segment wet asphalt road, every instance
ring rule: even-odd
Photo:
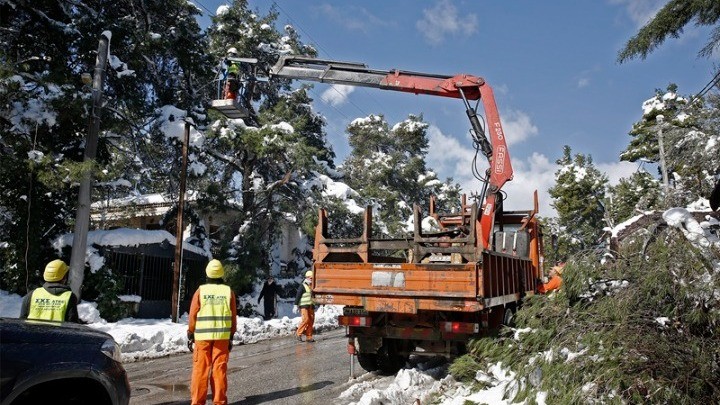
[[[228,403],[235,405],[264,404],[273,405],[343,403],[337,397],[353,383],[350,379],[350,359],[346,349],[347,339],[343,328],[316,335],[317,343],[298,343],[293,336],[279,338],[252,344],[236,346],[232,350],[228,367]],[[192,362],[191,354],[187,353],[156,359],[124,364],[132,390],[130,405],[161,404],[174,405],[189,404],[189,384]],[[354,367],[356,378],[365,373],[356,362]],[[213,403],[209,394],[207,404]]]

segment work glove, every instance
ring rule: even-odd
[[[195,339],[194,338],[194,333],[189,331],[187,333],[187,340],[188,338],[187,346],[191,353],[192,351],[193,353],[193,347]]]
[[[543,276],[545,277],[542,277],[541,282],[544,284],[548,283],[549,280],[547,276]]]
[[[231,338],[229,339],[228,352],[231,352],[233,347],[233,339]]]
[[[299,313],[298,312],[298,306],[296,305],[294,305],[292,311],[295,314]]]

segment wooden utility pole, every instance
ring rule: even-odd
[[[92,94],[92,102],[89,128],[84,153],[84,163],[87,164],[83,173],[80,183],[71,257],[70,264],[70,273],[69,280],[72,291],[79,298],[84,275],[88,231],[90,218],[90,206],[91,190],[93,181],[92,168],[96,156],[100,125],[100,117],[102,105],[102,91],[104,83],[104,73],[107,62],[109,45],[111,35],[110,31],[104,31],[100,37],[94,72]]]
[[[176,238],[176,242],[174,264],[172,298],[172,322],[178,323],[180,274],[182,266],[183,240],[183,223],[187,165],[188,157],[188,149],[190,129],[191,126],[186,116],[185,121],[185,127],[183,144],[182,149],[182,164],[180,174],[180,180],[178,206],[177,215]]]
[[[668,206],[669,198],[669,182],[665,158],[664,141],[663,137],[664,115],[659,115],[655,118],[659,126],[658,136],[659,152],[659,165],[661,170],[664,192],[664,196],[665,208],[669,207]]]

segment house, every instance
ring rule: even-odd
[[[133,244],[110,242],[113,238],[96,239],[95,243],[102,251],[107,265],[124,278],[124,294],[141,297],[137,316],[155,318],[169,315],[171,311],[170,305],[175,253],[175,214],[171,223],[163,223],[163,219],[174,209],[177,201],[164,194],[149,194],[94,202],[91,207],[91,233],[101,234],[114,231],[118,233],[136,230],[136,237],[143,231],[142,242]],[[183,249],[182,289],[180,293],[180,313],[188,310],[190,299],[194,291],[205,279],[204,269],[208,259],[218,253],[201,249],[186,242]],[[271,257],[273,274],[280,275],[287,267],[283,265],[293,260],[295,256],[294,247],[303,242],[305,236],[288,221],[281,224],[283,237]],[[205,225],[211,239],[222,227],[235,222],[238,212],[212,213],[201,213],[196,209],[188,213],[199,217],[194,220]],[[191,209],[196,199],[196,193],[189,192],[186,200]]]

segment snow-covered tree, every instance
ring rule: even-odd
[[[292,90],[289,80],[273,78],[269,83],[245,83],[246,105],[253,113],[246,119],[228,120],[215,114],[208,130],[203,159],[209,169],[203,193],[209,201],[214,201],[216,209],[230,204],[241,210],[236,223],[230,224],[225,240],[231,240],[222,253],[248,271],[253,272],[260,268],[267,269],[271,264],[270,247],[280,235],[280,221],[289,221],[300,226],[310,214],[317,215],[317,201],[320,191],[309,186],[319,174],[324,174],[327,168],[332,168],[334,155],[326,140],[323,118],[313,112],[306,88]],[[227,50],[234,47],[240,57],[258,59],[257,64],[251,67],[260,75],[268,71],[281,54],[290,53],[312,56],[316,54],[312,48],[302,44],[293,26],[285,26],[281,32],[275,28],[277,13],[272,9],[265,17],[249,9],[246,1],[241,0],[220,8],[209,30],[210,50],[218,63],[224,58]]]
[[[566,251],[570,253],[594,247],[598,242],[604,227],[605,208],[604,204],[606,188],[608,181],[607,176],[599,171],[594,165],[591,156],[580,154],[572,155],[571,147],[565,145],[562,157],[555,162],[561,167],[555,174],[556,184],[548,190],[553,200],[552,205],[558,213],[557,223],[560,233],[560,243],[567,246]]]
[[[383,234],[397,237],[406,234],[406,222],[412,215],[413,204],[417,204],[426,209],[431,194],[437,196],[444,206],[454,206],[459,204],[459,189],[450,179],[444,183],[437,179],[436,174],[426,166],[425,162],[428,146],[427,130],[428,124],[423,121],[421,116],[410,115],[407,119],[390,128],[383,115],[372,115],[352,121],[348,127],[349,141],[352,151],[343,164],[341,169],[347,174],[347,183],[367,199],[366,203],[376,207],[373,217]]]
[[[45,262],[54,257],[49,241],[61,233],[72,231],[77,194],[76,186],[81,173],[91,171],[95,179],[106,184],[148,186],[167,186],[170,176],[150,176],[149,173],[169,173],[168,167],[151,165],[151,158],[166,162],[173,159],[158,159],[155,151],[174,150],[158,143],[156,111],[159,106],[176,103],[186,109],[198,104],[193,84],[204,72],[202,53],[204,45],[196,18],[198,9],[185,1],[170,1],[17,2],[2,5],[3,40],[0,44],[0,157],[0,243],[8,243],[1,253],[0,266],[9,271],[2,279],[10,290],[23,292],[28,283],[36,283]],[[90,88],[81,81],[81,73],[93,73],[100,34],[105,30],[111,34],[101,119],[102,123],[95,165],[82,163],[90,111]],[[155,148],[153,152],[143,153],[143,148]]]
[[[660,190],[661,186],[660,182],[648,172],[644,171],[637,171],[628,178],[622,178],[617,185],[609,187],[608,192],[607,210],[613,225],[624,221],[635,215],[639,212],[662,208],[661,194]]]
[[[634,162],[640,160],[660,163],[659,144],[661,133],[665,150],[664,159],[669,181],[670,192],[665,204],[681,206],[708,196],[715,182],[714,176],[720,173],[720,156],[717,152],[717,146],[720,141],[718,135],[718,97],[714,95],[708,96],[707,102],[701,98],[684,97],[677,94],[677,86],[672,84],[664,91],[656,90],[656,95],[643,103],[643,116],[633,127],[629,134],[633,137],[626,150],[621,153],[621,160]]]

